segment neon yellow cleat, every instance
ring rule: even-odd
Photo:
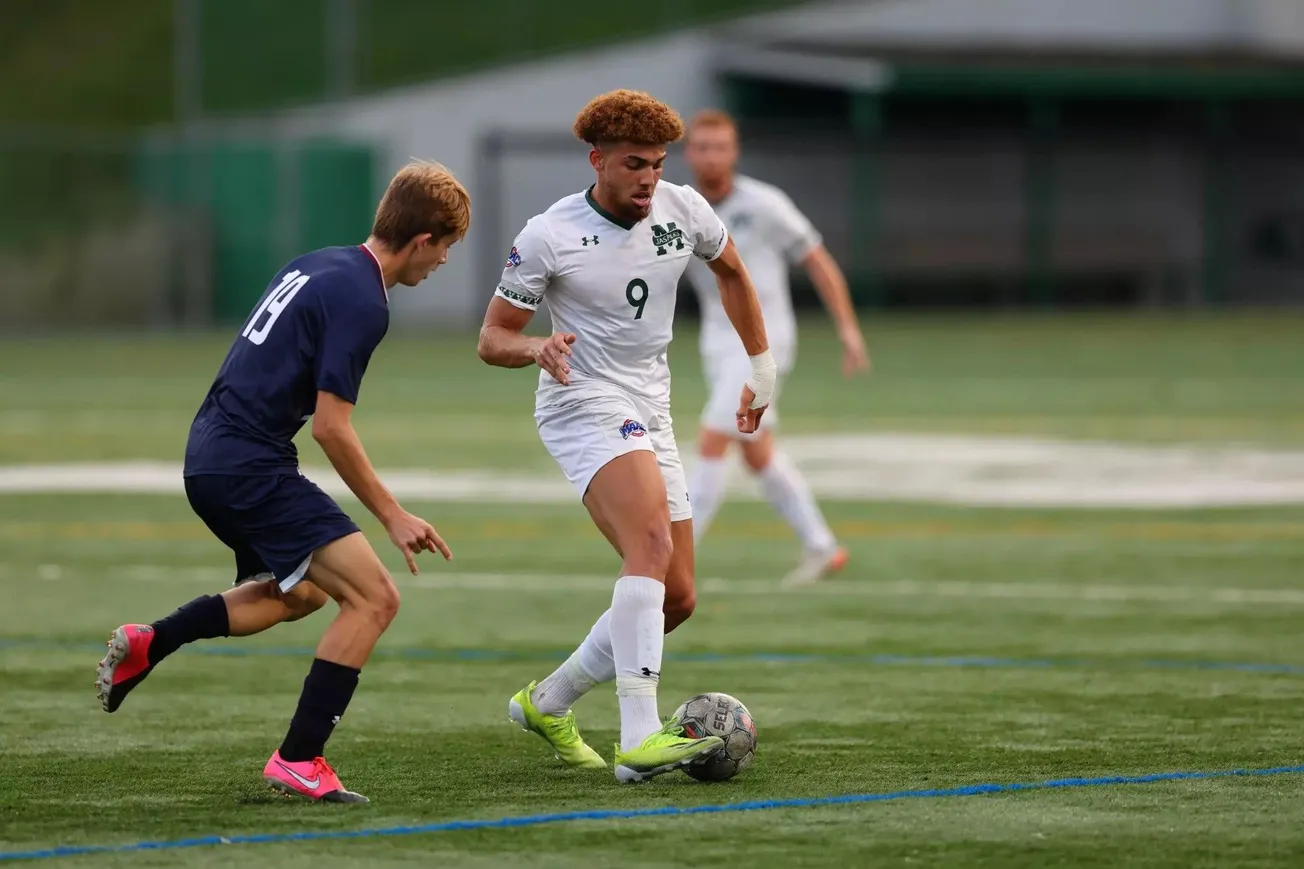
[[[538,734],[549,743],[558,758],[572,768],[583,769],[604,769],[608,766],[601,756],[584,742],[576,725],[573,711],[568,711],[563,717],[541,713],[534,705],[530,697],[537,683],[532,682],[514,696],[509,703],[509,717],[525,730]]]
[[[625,752],[621,751],[618,744],[615,751],[616,777],[620,782],[636,782],[646,780],[654,776],[682,768],[719,750],[724,744],[722,739],[716,736],[694,739],[683,736],[683,728],[672,719],[668,719],[662,729],[649,736],[639,745]]]

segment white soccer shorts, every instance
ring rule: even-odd
[[[552,396],[537,403],[535,417],[542,441],[582,499],[596,473],[615,457],[638,450],[654,452],[664,480],[671,522],[691,519],[687,481],[668,414],[660,415],[640,409],[641,402],[617,387],[586,383],[551,388]]]
[[[736,428],[736,415],[744,383],[751,377],[752,369],[750,361],[745,352],[735,353],[709,354],[703,355],[703,368],[709,388],[709,397],[700,417],[701,427],[742,440],[750,440],[755,438],[759,432],[777,428],[778,421],[777,403],[789,366],[776,354],[780,364],[773,398],[761,421],[761,427],[756,434],[742,434]]]

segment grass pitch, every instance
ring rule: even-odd
[[[703,785],[676,773],[639,787],[561,769],[538,741],[506,722],[506,698],[564,658],[608,601],[617,562],[577,504],[413,504],[453,545],[457,560],[406,578],[374,521],[362,521],[404,589],[403,611],[380,645],[329,751],[346,784],[375,800],[357,809],[299,804],[267,793],[258,772],[282,735],[327,612],[254,638],[203,643],[171,658],[111,717],[99,711],[90,682],[106,634],[122,620],[151,620],[227,581],[228,555],[174,495],[0,495],[0,667],[0,858],[54,848],[224,837],[241,843],[39,859],[48,864],[195,866],[253,860],[271,865],[676,867],[711,860],[766,867],[871,865],[1064,866],[1296,866],[1304,850],[1299,712],[1303,699],[1304,507],[1173,510],[985,509],[840,500],[825,506],[854,557],[845,576],[803,593],[780,593],[776,581],[797,556],[795,543],[763,503],[729,503],[699,553],[700,609],[667,643],[662,711],[695,691],[725,690],[749,704],[761,734],[756,765],[733,782]],[[851,386],[839,380],[827,333],[811,326],[783,412],[788,431],[1010,433],[1118,441],[1304,445],[1304,320],[1245,316],[1223,319],[1136,318],[908,320],[868,324],[877,373]],[[192,339],[15,339],[0,347],[0,464],[179,458],[189,420],[225,348],[225,335]],[[487,369],[474,358],[472,337],[398,338],[377,353],[356,417],[378,466],[547,471],[530,419],[531,374]],[[702,395],[691,334],[674,345],[676,420],[687,452]],[[601,689],[576,706],[587,739],[608,754],[619,724],[612,692]],[[434,824],[598,812],[533,825],[430,829]],[[1137,782],[1126,776],[1273,769],[1272,774]],[[750,810],[626,817],[619,812],[753,803]],[[1065,780],[1059,787],[1009,791],[971,787]],[[873,802],[803,803],[843,795],[898,795]],[[382,831],[332,840],[321,834]]]

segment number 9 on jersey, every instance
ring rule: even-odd
[[[631,307],[637,308],[634,319],[639,319],[643,316],[644,307],[648,297],[649,289],[647,283],[637,278],[630,281],[626,289],[626,294],[627,300]]]

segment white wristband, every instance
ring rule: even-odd
[[[745,384],[754,392],[755,397],[751,404],[749,409],[755,409],[768,406],[773,397],[777,376],[777,366],[770,350],[768,349],[759,354],[749,357],[752,367],[752,374]]]

